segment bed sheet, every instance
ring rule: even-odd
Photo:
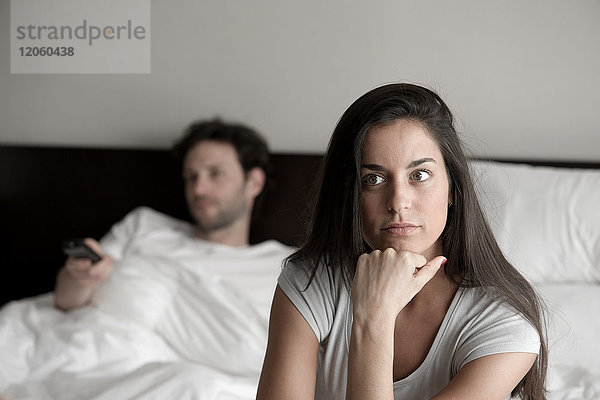
[[[278,268],[254,268],[252,278],[255,284],[264,288],[260,296],[250,296],[223,273],[198,272],[187,265],[175,265],[172,259],[153,256],[152,261],[136,260],[134,255],[125,264],[115,268],[104,290],[99,290],[92,305],[66,313],[54,309],[52,293],[7,304],[0,311],[0,395],[10,400],[77,399],[212,399],[241,400],[254,398],[266,345],[269,302],[276,283]],[[230,271],[233,277],[240,275],[235,271]],[[244,286],[252,286],[248,278]]]
[[[537,284],[536,288],[547,304],[548,308],[549,363],[548,382],[549,400],[600,400],[600,342],[597,337],[600,332],[600,285],[594,284],[554,284]]]

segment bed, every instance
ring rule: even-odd
[[[3,222],[0,240],[0,261],[5,274],[0,297],[0,395],[8,399],[252,399],[260,366],[224,362],[228,346],[241,339],[227,331],[265,329],[241,315],[219,330],[203,329],[192,333],[203,340],[220,340],[224,352],[221,361],[214,352],[213,362],[206,362],[174,350],[141,324],[98,307],[66,314],[53,309],[51,293],[56,273],[64,260],[59,243],[66,237],[88,236],[99,238],[116,222],[137,206],[149,207],[184,220],[188,219],[176,164],[167,151],[134,149],[103,149],[0,146],[0,217]],[[534,284],[548,304],[550,343],[549,399],[600,399],[600,346],[596,338],[600,330],[600,220],[600,168],[599,164],[497,162],[472,160],[476,185],[492,226],[506,254]],[[273,154],[274,184],[270,186],[262,205],[253,217],[252,243],[274,238],[289,245],[297,245],[303,230],[302,211],[320,159],[319,155]],[[191,293],[200,283],[189,279],[193,287],[181,286],[181,293]],[[125,304],[128,300],[112,296],[112,305]],[[257,343],[264,339],[257,333]]]
[[[479,196],[499,244],[508,258],[534,286],[545,301],[548,309],[549,351],[550,355],[548,387],[551,400],[600,399],[600,344],[597,339],[600,329],[600,225],[600,169],[562,168],[488,162],[472,162]]]

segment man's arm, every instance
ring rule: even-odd
[[[85,243],[93,250],[103,258],[94,264],[88,259],[76,259],[72,257],[67,258],[65,265],[61,268],[58,274],[54,294],[54,303],[56,308],[67,311],[88,304],[96,287],[107,279],[113,267],[114,262],[111,257],[103,253],[102,249],[99,243],[92,239],[86,238]]]

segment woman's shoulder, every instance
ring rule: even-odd
[[[453,345],[455,350],[454,361],[455,373],[471,360],[491,354],[510,352],[523,352],[538,353],[540,346],[540,337],[534,326],[506,300],[499,296],[492,290],[481,287],[459,288],[459,300],[455,309],[448,327],[448,336],[454,338]]]
[[[459,311],[463,313],[467,313],[473,316],[488,312],[501,313],[509,312],[514,314],[515,312],[505,298],[496,289],[479,286],[472,287],[463,287],[459,288],[458,293],[459,300],[458,307]]]
[[[340,269],[331,268],[322,263],[316,265],[308,261],[291,259],[285,262],[280,278],[280,280],[287,280],[295,286],[299,286],[305,289],[314,286],[313,290],[317,290],[323,292],[338,292],[340,287],[343,286],[343,279]]]
[[[532,339],[539,340],[537,332],[531,323],[510,303],[506,297],[498,293],[496,289],[492,288],[478,287],[459,288],[459,299],[453,314],[453,318],[457,324],[462,325],[463,329],[472,332],[489,332],[493,331],[500,332],[505,335],[511,332],[524,339]]]
[[[349,293],[342,280],[341,271],[331,270],[324,265],[312,266],[304,262],[288,261],[281,272],[278,282],[280,287],[289,299],[303,316],[311,327],[320,341],[325,340],[329,334],[334,320],[343,314],[337,315],[340,308],[346,313],[350,300]]]

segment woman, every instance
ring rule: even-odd
[[[476,198],[462,146],[453,125],[453,116],[441,98],[430,90],[411,84],[391,84],[371,90],[352,104],[339,121],[322,164],[307,237],[303,246],[287,260],[273,300],[268,346],[258,391],[257,399],[504,399],[516,394],[525,399],[545,399],[544,388],[547,358],[540,302],[531,286],[504,257],[492,234]]]

